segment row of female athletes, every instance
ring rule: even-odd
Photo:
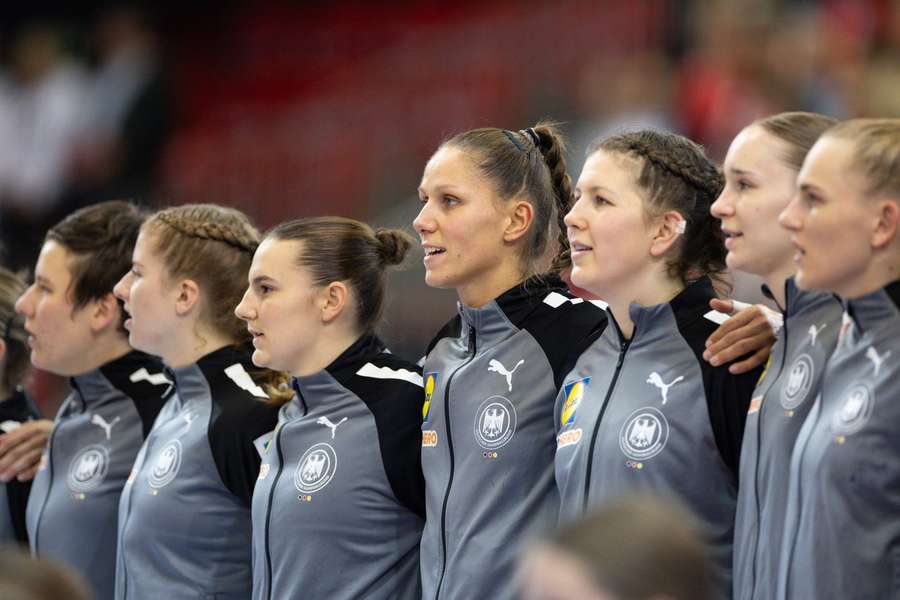
[[[732,142],[721,172],[692,141],[668,132],[638,130],[594,143],[573,191],[564,165],[562,139],[547,123],[520,131],[487,128],[460,133],[444,142],[426,165],[419,189],[421,209],[413,224],[424,250],[426,284],[459,292],[459,311],[430,343],[421,368],[390,353],[373,333],[383,305],[386,267],[401,263],[412,241],[407,234],[332,216],[281,223],[262,237],[239,211],[212,205],[187,205],[147,215],[126,202],[107,202],[73,213],[47,233],[30,287],[21,285],[15,307],[3,306],[7,421],[0,442],[0,470],[11,511],[10,536],[28,539],[34,554],[66,561],[88,579],[98,598],[462,598],[561,597],[515,571],[516,555],[531,534],[632,490],[650,491],[690,509],[708,544],[714,569],[710,582],[696,581],[695,596],[754,598],[896,598],[900,563],[900,403],[896,403],[900,347],[900,120],[843,121],[808,113],[783,113],[751,123]],[[26,337],[33,366],[71,377],[73,391],[52,424],[8,416],[15,403],[16,348]],[[732,302],[716,298],[726,266],[762,276],[784,322],[769,356],[772,319],[751,307],[725,321]],[[587,298],[572,295],[561,274]]]

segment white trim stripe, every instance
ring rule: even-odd
[[[404,369],[392,369],[388,367],[377,367],[371,363],[367,363],[357,371],[357,375],[378,379],[393,379],[406,381],[414,384],[423,388],[423,379],[421,375],[415,372]]]
[[[704,315],[705,318],[719,325],[721,325],[727,321],[731,316],[727,314],[716,310],[712,310]]]

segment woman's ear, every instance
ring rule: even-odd
[[[507,214],[507,221],[503,233],[503,238],[504,242],[511,243],[515,242],[525,236],[531,226],[534,216],[534,211],[531,203],[523,200],[519,200],[512,203]]]
[[[343,282],[337,281],[324,286],[318,296],[317,301],[321,309],[321,317],[324,323],[330,323],[337,319],[344,310],[349,300],[349,291],[347,287]]]
[[[682,215],[676,211],[668,211],[655,220],[655,227],[652,231],[652,236],[650,250],[651,257],[659,257],[665,255],[685,231],[686,222]]]
[[[121,306],[115,296],[111,292],[106,294],[101,298],[93,301],[87,309],[92,311],[91,314],[90,324],[92,332],[96,334],[100,333],[110,327],[118,327],[121,320]]]
[[[200,287],[194,280],[186,279],[176,283],[175,311],[178,316],[186,316],[199,305],[200,299]]]
[[[881,248],[888,245],[895,239],[900,218],[900,206],[897,199],[888,198],[878,201],[878,210],[871,238],[871,243],[874,248]]]

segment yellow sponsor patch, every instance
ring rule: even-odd
[[[564,388],[566,399],[561,413],[560,420],[561,425],[564,426],[571,424],[574,420],[578,408],[583,398],[585,390],[590,381],[590,377],[587,377],[565,385]]]

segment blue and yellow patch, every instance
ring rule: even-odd
[[[423,422],[428,420],[430,409],[431,400],[433,395],[438,375],[438,373],[436,372],[425,373],[424,391],[425,399],[422,410]]]
[[[561,414],[560,420],[562,427],[571,424],[574,420],[575,415],[584,395],[585,390],[591,380],[589,376],[584,378],[564,385],[564,389],[566,398]]]

